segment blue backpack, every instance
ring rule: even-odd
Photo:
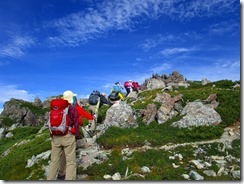
[[[100,96],[100,92],[96,90],[94,90],[90,95],[88,99],[88,101],[90,105],[96,105],[98,102],[98,100]]]

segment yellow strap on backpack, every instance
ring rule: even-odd
[[[123,94],[122,95],[119,91],[118,95],[122,101],[123,99],[124,101],[124,97]]]

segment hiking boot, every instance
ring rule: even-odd
[[[65,175],[59,175],[58,173],[57,179],[60,180],[65,180]]]

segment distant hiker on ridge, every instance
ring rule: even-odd
[[[126,81],[124,82],[124,86],[125,88],[127,93],[126,96],[126,98],[133,89],[132,86],[133,88],[132,81],[133,80],[128,80],[130,81]]]
[[[124,100],[124,96],[122,92],[123,88],[124,89],[121,85],[120,82],[116,82],[113,87],[111,91],[112,94],[113,91],[120,92],[118,94],[121,100]]]

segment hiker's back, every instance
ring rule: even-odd
[[[116,91],[112,91],[108,97],[110,101],[115,101],[120,100],[120,95],[119,97],[120,92]]]
[[[125,89],[126,88],[131,87],[130,82],[129,81],[125,81],[124,84]]]
[[[94,90],[90,95],[88,99],[89,104],[92,105],[96,105],[98,103],[99,95],[100,97],[100,92],[96,90]]]
[[[70,104],[69,104],[67,100],[61,99],[53,99],[50,104],[50,108],[49,121],[49,128],[52,133],[52,135],[63,135],[67,134],[68,130],[69,122],[69,115],[68,113]]]

